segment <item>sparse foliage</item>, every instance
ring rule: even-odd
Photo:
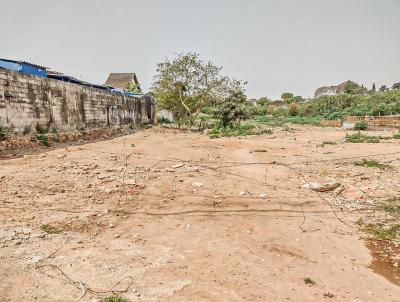
[[[139,84],[133,83],[134,82],[129,82],[125,88],[126,93],[127,92],[136,93],[142,93],[142,91]]]

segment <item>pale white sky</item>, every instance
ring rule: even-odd
[[[223,65],[225,74],[248,81],[247,92],[249,97],[267,96],[276,99],[285,91],[290,91],[298,95],[311,96],[316,88],[323,85],[333,85],[350,79],[370,87],[373,83],[391,85],[400,81],[400,0],[276,0],[205,0],[201,1],[183,0],[115,0],[111,1],[81,0],[56,1],[52,0],[0,0],[0,57],[27,60],[96,83],[104,83],[109,72],[136,72],[145,90],[151,85],[157,63],[179,52],[196,51],[206,60],[210,59],[218,65]]]

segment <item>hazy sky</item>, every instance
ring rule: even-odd
[[[115,0],[111,1],[87,0],[0,0],[0,57],[31,61],[94,83],[104,83],[109,72],[136,72],[145,91],[151,85],[157,63],[180,52],[196,51],[202,58],[223,66],[225,74],[248,81],[247,92],[249,97],[267,96],[277,98],[285,91],[291,91],[298,95],[311,96],[316,88],[323,85],[333,85],[350,79],[370,87],[373,83],[391,85],[400,80],[400,0],[238,0]]]

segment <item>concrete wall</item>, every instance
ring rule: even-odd
[[[126,97],[108,92],[97,88],[93,88],[46,78],[42,78],[16,72],[0,69],[0,126],[11,132],[20,133],[26,133],[35,129],[37,124],[50,130],[74,130],[78,128],[105,127],[111,125],[133,124],[138,126],[142,124],[151,122],[154,118],[154,105],[149,105],[145,98]]]

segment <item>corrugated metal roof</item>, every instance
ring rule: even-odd
[[[25,61],[20,61],[8,59],[0,58],[0,60],[1,60],[9,62],[21,64],[25,64],[29,65],[42,69],[47,70],[48,68],[44,66],[39,65]]]

